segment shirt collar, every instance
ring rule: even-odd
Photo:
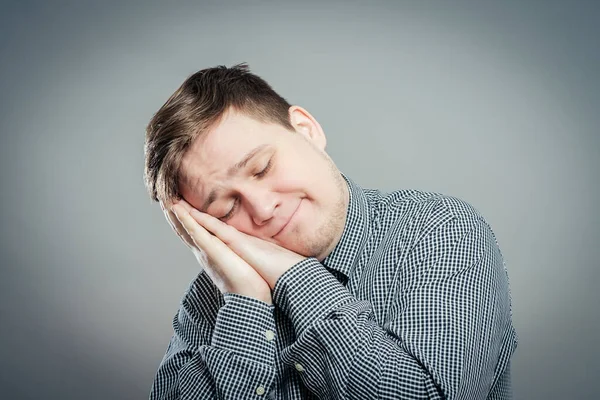
[[[342,173],[341,174],[348,186],[349,192],[349,201],[344,229],[340,240],[333,250],[322,262],[325,267],[335,270],[349,277],[360,259],[360,255],[365,247],[368,237],[370,218],[369,205],[364,191],[361,187]]]

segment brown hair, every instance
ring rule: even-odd
[[[200,70],[187,78],[154,115],[147,126],[144,149],[145,157],[144,183],[152,200],[165,202],[180,197],[179,190],[180,165],[184,155],[192,143],[221,119],[225,112],[232,108],[262,122],[270,122],[279,124],[291,131],[293,130],[288,113],[290,105],[285,99],[276,93],[266,81],[251,73],[247,64],[243,63],[229,68],[221,66]]]

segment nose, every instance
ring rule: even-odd
[[[267,189],[254,186],[254,187],[246,189],[242,196],[246,199],[250,214],[255,224],[261,226],[268,222],[273,217],[274,212],[278,205],[278,199],[276,194]]]

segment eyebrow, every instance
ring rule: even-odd
[[[245,167],[250,160],[260,152],[267,148],[269,144],[263,144],[258,146],[249,152],[244,156],[242,160],[237,163],[229,169],[227,175],[230,176],[235,175],[240,170]],[[205,212],[212,203],[216,200],[219,193],[219,189],[212,189],[208,197],[201,207],[200,211]]]

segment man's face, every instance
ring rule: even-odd
[[[298,106],[290,107],[290,120],[296,132],[290,132],[280,125],[260,122],[236,111],[231,110],[211,129],[204,135],[196,140],[183,158],[180,185],[180,191],[185,200],[195,208],[218,218],[242,232],[277,244],[307,257],[315,257],[321,260],[331,252],[343,233],[348,203],[348,188],[340,173],[324,150],[326,141],[321,127],[308,112]]]

